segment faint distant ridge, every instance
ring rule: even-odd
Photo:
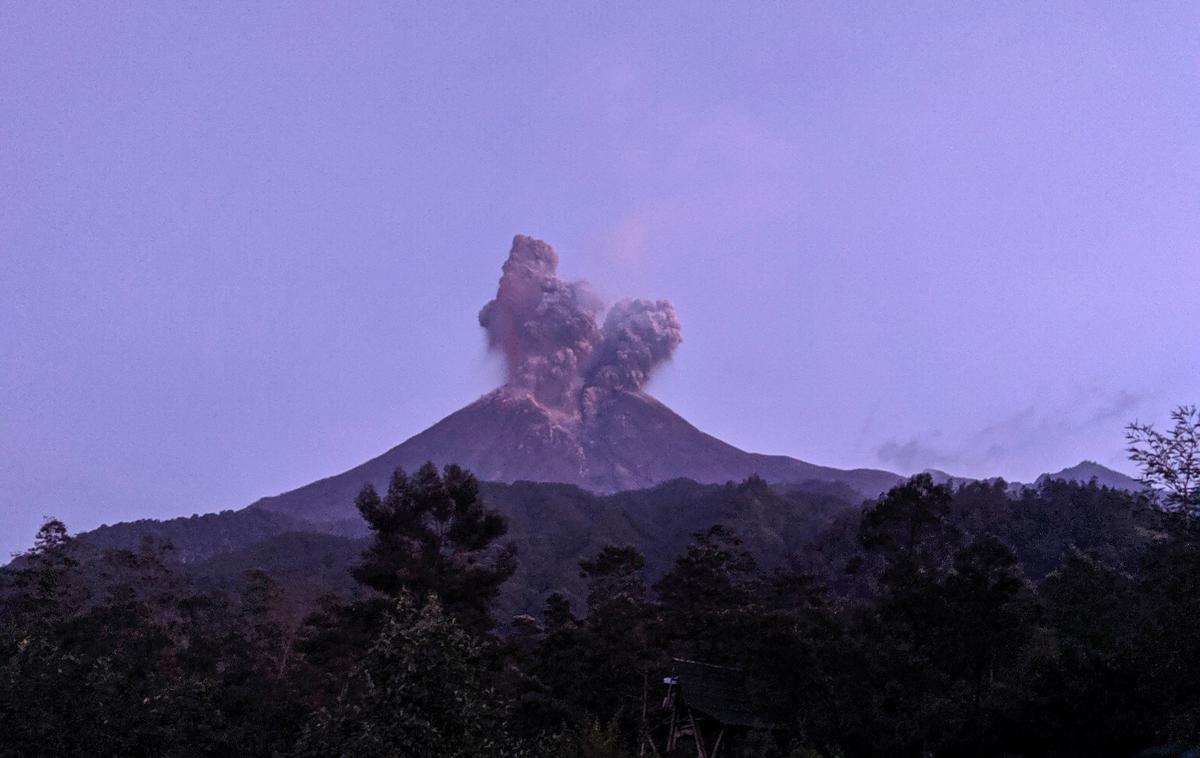
[[[1057,472],[1043,474],[1037,478],[1032,486],[1039,487],[1050,481],[1067,481],[1086,485],[1094,480],[1099,486],[1137,493],[1146,489],[1145,485],[1134,478],[1090,460],[1085,460],[1080,463]],[[925,469],[922,473],[930,475],[935,483],[957,488],[980,480],[969,477],[956,476],[938,469]],[[1011,481],[1007,482],[1009,491],[1015,494],[1029,485],[1021,482]],[[991,483],[999,480],[998,476],[982,480]]]

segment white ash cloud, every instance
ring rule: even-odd
[[[530,390],[541,403],[558,407],[578,407],[585,389],[593,400],[597,391],[636,391],[642,388],[657,366],[669,359],[682,339],[680,323],[669,300],[626,299],[609,309],[601,328],[599,318],[605,308],[585,282],[565,282],[557,276],[558,255],[547,243],[518,234],[504,264],[497,294],[481,311],[478,318],[488,335],[489,345],[505,355],[508,385]]]

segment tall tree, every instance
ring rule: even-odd
[[[934,483],[928,474],[920,474],[895,487],[863,513],[859,531],[860,544],[869,552],[882,556],[885,565],[880,577],[882,592],[874,609],[864,618],[862,655],[868,669],[864,674],[875,679],[875,686],[860,694],[868,720],[887,720],[889,727],[878,731],[870,751],[882,754],[925,754],[933,745],[932,725],[938,721],[935,711],[939,693],[947,686],[946,678],[937,664],[942,653],[947,611],[941,581],[948,570],[961,534],[950,520],[952,495],[948,488]]]
[[[1157,708],[1157,694],[1162,688],[1153,675],[1158,667],[1137,660],[1141,641],[1149,639],[1163,609],[1158,607],[1151,618],[1138,619],[1137,608],[1158,605],[1139,596],[1133,579],[1085,553],[1071,550],[1060,566],[1042,581],[1038,594],[1047,631],[1047,649],[1034,658],[1027,696],[1020,719],[1028,752],[1036,750],[1053,755],[1133,755],[1154,740],[1151,724],[1158,713],[1171,710]]]
[[[961,537],[959,531],[950,520],[952,500],[952,493],[948,487],[934,483],[930,475],[920,474],[893,488],[863,514],[858,538],[865,549],[881,554],[887,563],[883,578],[898,587],[917,579],[932,579],[948,566],[949,560]]]
[[[401,755],[417,758],[466,758],[500,754],[504,741],[500,708],[481,680],[482,660],[479,643],[444,612],[436,595],[430,595],[420,606],[406,594],[401,592],[365,658],[363,666],[329,717],[318,720],[301,740],[298,756],[355,756],[359,758],[390,758]]]
[[[580,562],[581,574],[589,583],[587,599],[588,610],[581,653],[582,671],[587,687],[582,693],[581,709],[607,723],[615,719],[631,746],[638,739],[637,714],[648,675],[656,660],[658,630],[655,609],[650,600],[642,572],[645,566],[644,556],[633,546],[609,546],[603,548],[594,558]]]
[[[7,585],[4,589],[5,613],[10,623],[36,627],[43,630],[66,619],[82,607],[89,593],[81,571],[77,544],[62,521],[51,518],[39,528],[32,548],[18,556],[13,569],[7,572]]]
[[[962,733],[970,736],[956,747],[966,752],[985,754],[985,748],[997,749],[1000,738],[997,713],[1007,705],[994,696],[996,690],[1012,686],[1017,679],[1016,668],[1020,651],[1033,632],[1033,597],[1028,582],[1021,572],[1011,549],[993,537],[985,536],[977,539],[956,554],[952,571],[943,584],[947,627],[942,638],[946,646],[937,655],[937,663],[966,688]]]
[[[715,525],[706,530],[694,533],[692,541],[667,574],[655,585],[662,607],[664,626],[675,653],[684,657],[716,663],[738,662],[745,648],[747,625],[752,623],[754,599],[756,562],[734,530],[723,525]]]
[[[358,581],[392,598],[405,591],[420,599],[434,593],[445,609],[469,631],[480,634],[492,628],[491,607],[502,585],[516,570],[515,545],[498,546],[494,543],[508,531],[505,517],[484,506],[476,476],[454,464],[446,466],[441,475],[432,463],[425,463],[412,478],[399,468],[393,474],[386,494],[382,499],[371,485],[365,486],[355,504],[374,534],[374,541],[352,573]]]

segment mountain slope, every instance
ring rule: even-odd
[[[719,523],[734,528],[765,570],[789,567],[815,572],[839,592],[852,595],[864,589],[862,573],[846,574],[845,567],[862,552],[858,538],[859,502],[837,494],[841,484],[775,488],[753,479],[735,484],[714,485],[676,479],[651,488],[600,495],[569,484],[520,482],[509,484],[483,482],[481,492],[484,502],[507,518],[509,530],[504,538],[518,547],[518,568],[499,598],[498,619],[539,610],[548,594],[560,591],[581,608],[587,589],[578,571],[579,560],[594,556],[605,544],[635,545],[645,554],[648,579],[664,574],[695,532]],[[80,538],[88,549],[136,548],[145,536],[173,541],[178,556],[201,588],[236,590],[246,569],[262,569],[279,579],[300,608],[327,591],[350,595],[360,590],[347,573],[371,539],[362,520],[339,525],[337,534],[321,533],[315,526],[257,508],[202,517],[116,525]],[[1023,569],[1037,579],[1054,570],[1074,550],[1088,551],[1113,566],[1129,567],[1143,544],[1161,532],[1155,514],[1126,492],[1057,480],[1046,480],[1015,495],[999,482],[972,482],[955,491],[951,520],[968,536],[989,534],[1013,546]]]
[[[382,490],[395,467],[411,471],[430,460],[438,464],[457,463],[474,472],[481,480],[497,482],[529,481],[570,483],[600,494],[654,486],[661,482],[685,477],[705,484],[737,481],[756,474],[769,481],[783,483],[818,481],[846,484],[862,497],[874,497],[900,481],[899,475],[871,469],[842,470],[814,465],[784,456],[772,456],[749,453],[705,434],[660,402],[643,392],[614,392],[588,413],[567,413],[540,403],[529,393],[502,386],[385,453],[350,470],[277,496],[261,499],[252,506],[315,522],[329,522],[354,517],[353,500],[368,481]]]

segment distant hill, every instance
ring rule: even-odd
[[[252,509],[239,510],[163,520],[146,519],[103,526],[81,535],[89,545],[99,550],[135,548],[145,539],[171,543],[177,559],[184,563],[194,563],[218,554],[237,550],[257,544],[264,540],[289,531],[314,531],[313,525],[285,514]]]
[[[1086,484],[1094,480],[1100,486],[1135,493],[1141,492],[1147,488],[1136,479],[1092,461],[1086,461],[1054,473],[1044,473],[1036,479],[1033,486],[1037,487],[1049,481],[1063,481]],[[941,470],[927,468],[923,473],[929,474],[935,483],[948,485],[954,488],[981,481],[991,483],[1001,481],[996,477],[981,480],[953,475]],[[1008,488],[1012,494],[1016,495],[1030,484],[1012,481],[1007,483]]]
[[[1146,489],[1145,485],[1133,478],[1092,461],[1084,461],[1077,465],[1057,472],[1044,474],[1037,480],[1038,485],[1047,480],[1069,481],[1084,484],[1094,480],[1101,486],[1133,492],[1140,492]]]

